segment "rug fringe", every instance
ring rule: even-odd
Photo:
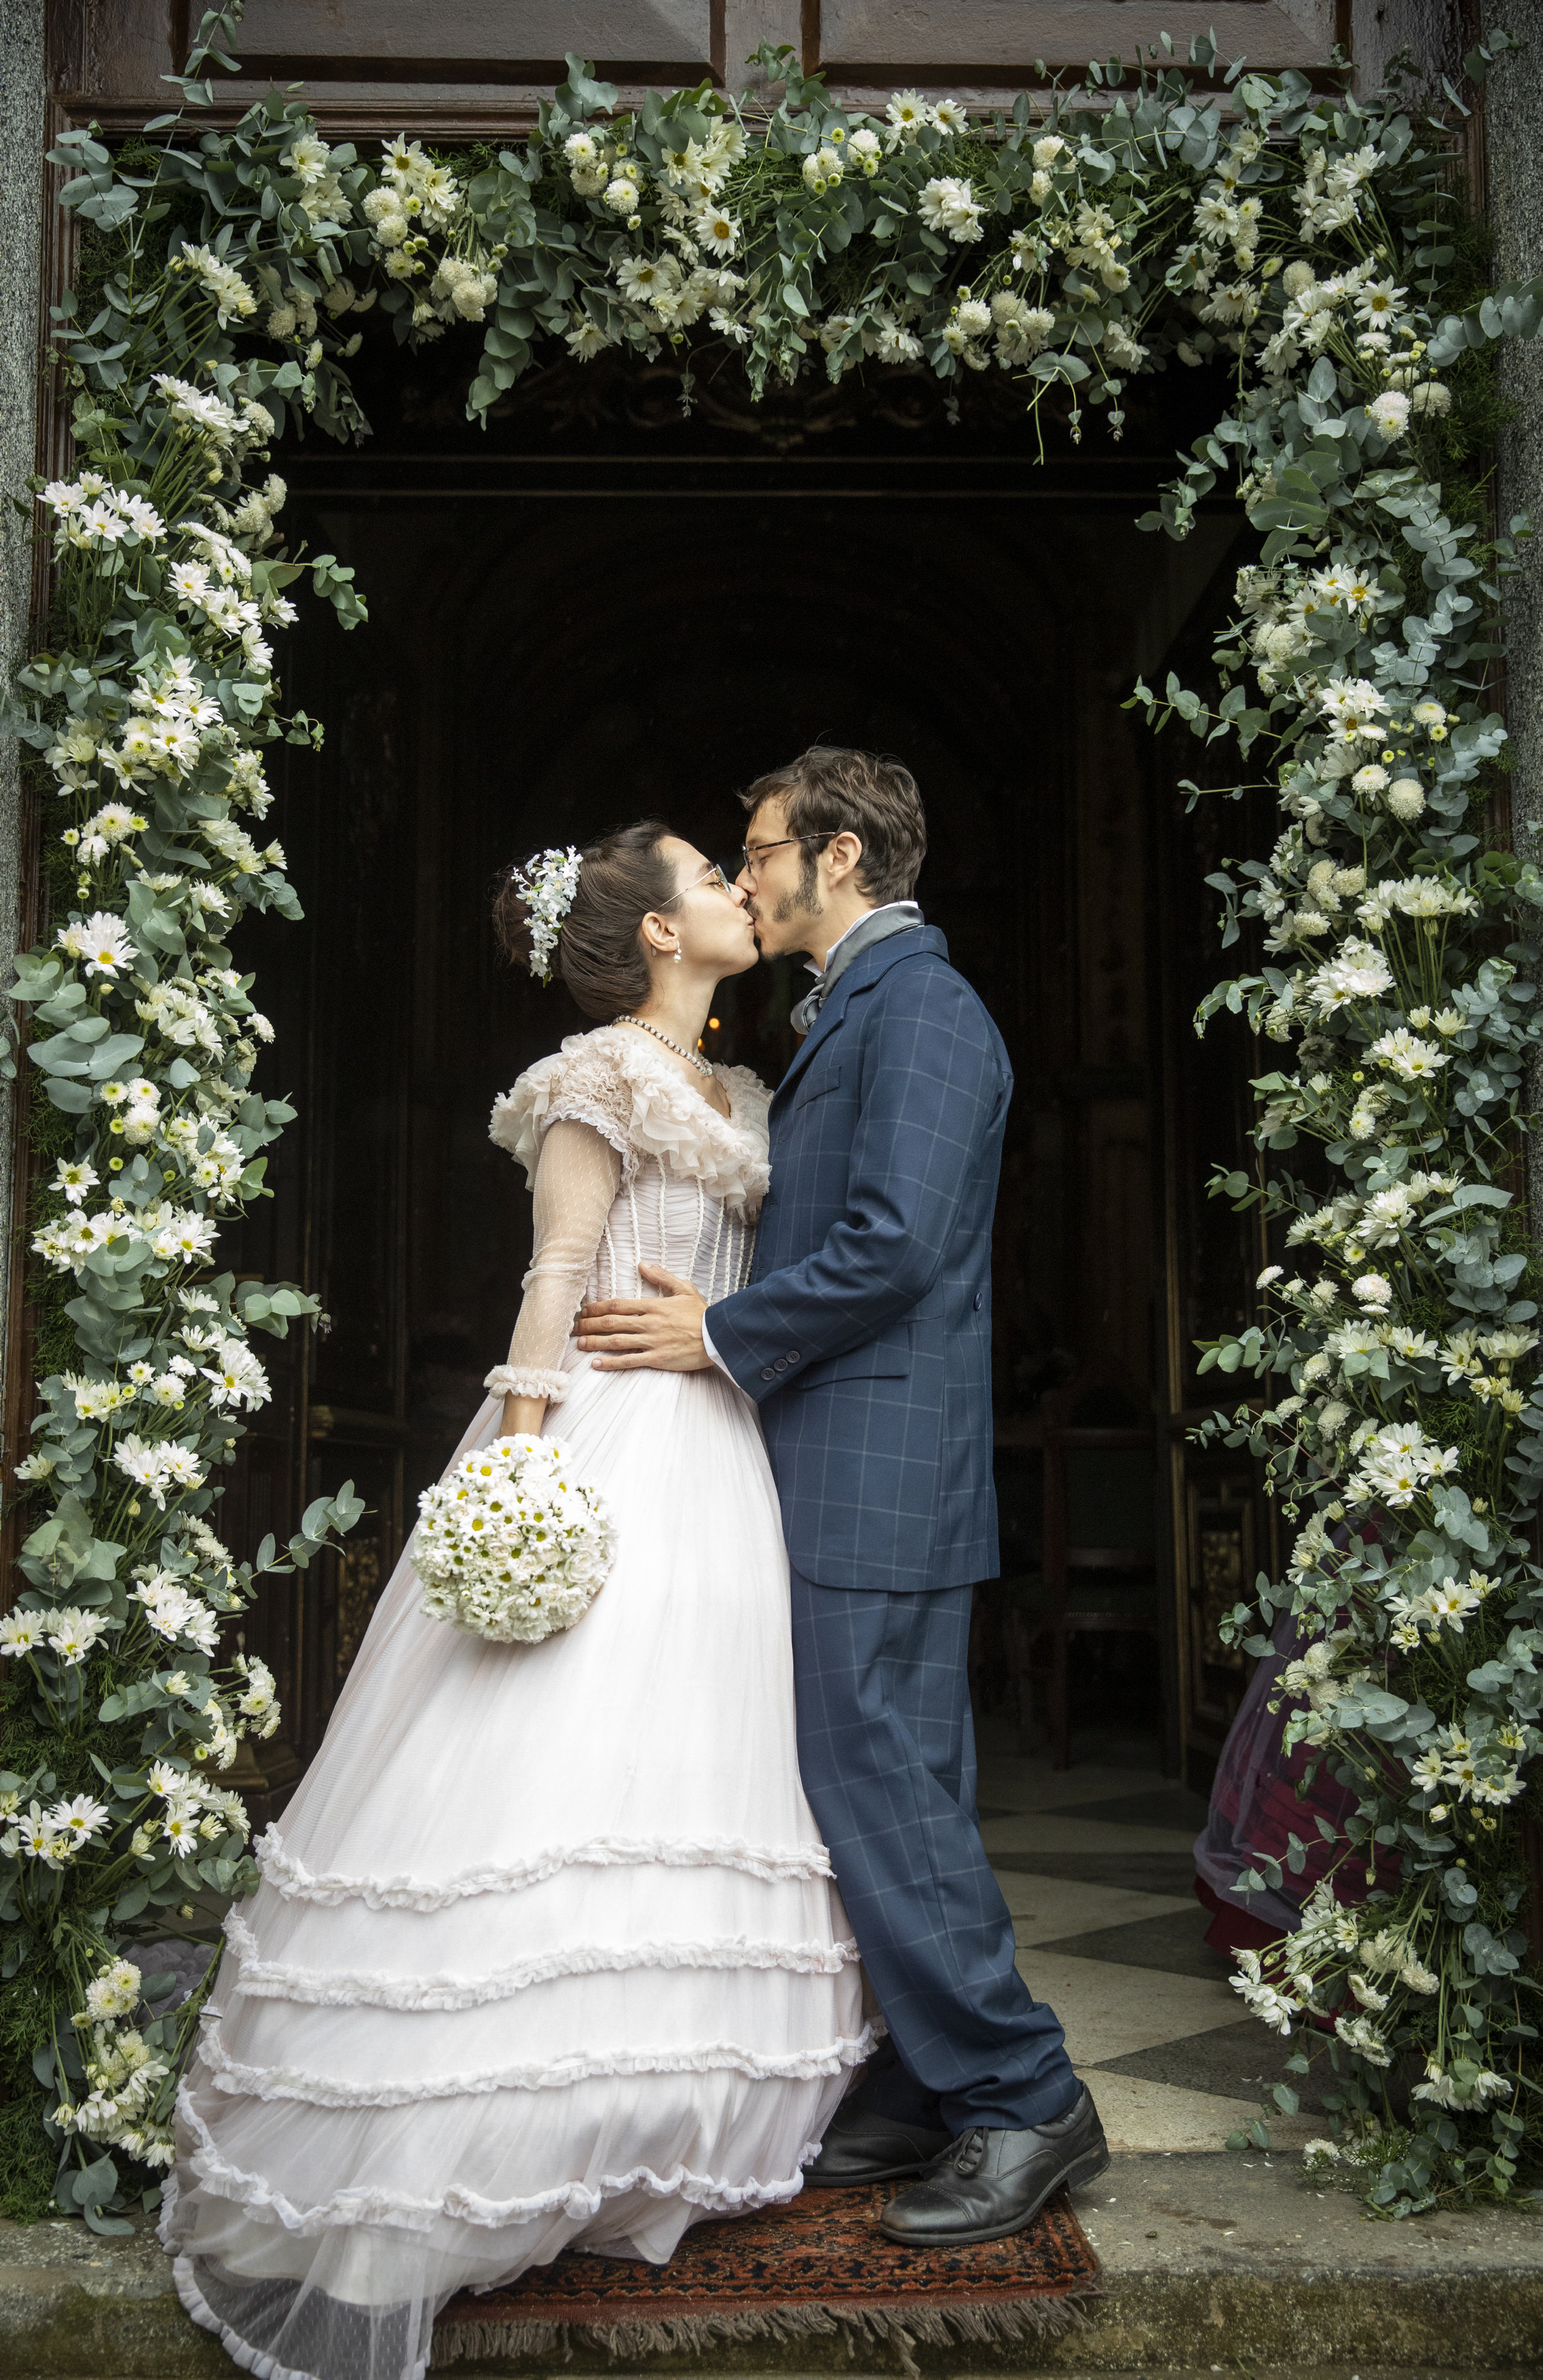
[[[921,2380],[913,2348],[1053,2338],[1087,2320],[1086,2302],[1102,2294],[1102,2284],[1096,2281],[1062,2295],[1039,2294],[1015,2300],[954,2303],[856,2306],[820,2303],[765,2307],[755,2311],[642,2319],[623,2317],[614,2323],[565,2325],[540,2321],[456,2322],[436,2328],[431,2361],[436,2369],[459,2362],[571,2354],[573,2342],[608,2350],[612,2357],[702,2351],[721,2344],[772,2338],[780,2340],[846,2333],[849,2348],[856,2338],[893,2347],[905,2380]]]

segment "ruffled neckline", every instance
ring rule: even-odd
[[[730,1114],[723,1117],[684,1075],[635,1027],[614,1026],[566,1038],[557,1052],[529,1069],[495,1104],[490,1129],[493,1141],[509,1149],[533,1177],[541,1135],[552,1122],[569,1117],[591,1123],[619,1150],[629,1180],[639,1158],[651,1157],[677,1176],[699,1180],[705,1192],[748,1217],[758,1213],[770,1182],[768,1113],[772,1093],[749,1067],[713,1065],[712,1074],[729,1099]]]

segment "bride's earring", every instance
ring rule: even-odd
[[[683,953],[681,950],[678,946],[674,954],[674,960],[676,965],[682,963]]]

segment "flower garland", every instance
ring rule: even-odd
[[[784,99],[756,110],[711,89],[648,96],[634,115],[576,58],[528,142],[471,172],[401,139],[371,162],[272,92],[225,133],[164,118],[128,169],[86,131],[64,136],[65,193],[111,261],[88,319],[68,300],[59,330],[79,468],[36,492],[56,560],[56,644],[20,671],[8,719],[47,771],[62,921],[18,966],[18,1041],[61,1136],[33,1249],[67,1285],[78,1360],[40,1384],[39,1446],[19,1475],[50,1501],[21,1558],[27,1585],[0,1641],[25,1681],[36,1759],[0,1779],[6,1972],[30,1995],[57,2199],[109,2228],[129,2169],[166,2161],[165,2110],[197,2012],[126,1954],[200,1888],[250,1889],[243,1811],[202,1773],[277,1718],[261,1663],[213,1668],[220,1627],[281,1563],[237,1563],[211,1530],[212,1475],[270,1391],[248,1333],[314,1318],[313,1300],[212,1271],[217,1220],[261,1192],[262,1153],[290,1112],[249,1088],[262,1024],[227,945],[247,907],[299,915],[277,844],[260,844],[265,744],[321,740],[314,722],[280,714],[269,640],[303,574],[349,626],[365,609],[335,559],[285,560],[269,447],[291,411],[339,437],[366,431],[346,372],[371,308],[408,344],[481,325],[468,412],[482,417],[542,346],[678,355],[686,402],[702,341],[737,349],[751,387],[880,362],[1012,375],[1039,430],[1047,395],[1069,391],[1071,437],[1098,405],[1118,436],[1133,373],[1225,360],[1236,396],[1143,525],[1178,537],[1224,473],[1264,540],[1217,651],[1221,698],[1136,689],[1151,721],[1268,748],[1285,824],[1273,854],[1212,879],[1263,961],[1204,1004],[1247,1014],[1286,1054],[1258,1086],[1262,1148],[1320,1143],[1310,1182],[1226,1172],[1213,1187],[1269,1206],[1292,1262],[1266,1269],[1260,1324],[1206,1350],[1206,1366],[1290,1381],[1275,1406],[1209,1426],[1257,1449],[1299,1528],[1287,1580],[1228,1623],[1253,1654],[1289,1612],[1302,1642],[1280,1681],[1300,1742],[1359,1793],[1300,1930],[1238,1976],[1245,2001],[1306,2051],[1325,2024],[1343,2079],[1330,2155],[1360,2161],[1378,2204],[1399,2213],[1517,2175],[1540,2093],[1515,1820],[1543,1735],[1543,1580],[1525,1540],[1543,1471],[1535,1265],[1512,1189],[1526,1062],[1542,1035],[1524,917],[1543,879],[1482,841],[1486,777],[1505,735],[1483,695],[1501,580],[1515,549],[1443,509],[1454,388],[1476,349],[1538,330],[1543,286],[1451,311],[1450,143],[1389,91],[1366,103],[1316,94],[1303,76],[1230,73],[1231,103],[1194,88],[1167,46],[1133,82],[1092,67],[1087,89],[987,117],[904,91],[872,115],[843,108],[784,51],[761,53]],[[188,109],[209,103],[200,67],[232,50],[238,8],[207,15],[181,91]],[[303,1562],[358,1511],[348,1493],[308,1512],[288,1560]],[[1403,2122],[1384,2089],[1396,2066],[1418,2077]],[[1496,35],[1466,62],[1476,80],[1508,43]]]

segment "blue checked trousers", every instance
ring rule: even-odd
[[[1015,1969],[1013,1923],[982,1849],[976,1813],[976,1754],[966,1670],[972,1587],[905,1593],[820,1586],[792,1571],[792,1613],[800,1770],[890,2040],[862,2085],[865,2107],[955,2135],[974,2125],[1019,2130],[1051,2119],[1071,2106],[1078,2090],[1054,2011],[1033,1999]]]

